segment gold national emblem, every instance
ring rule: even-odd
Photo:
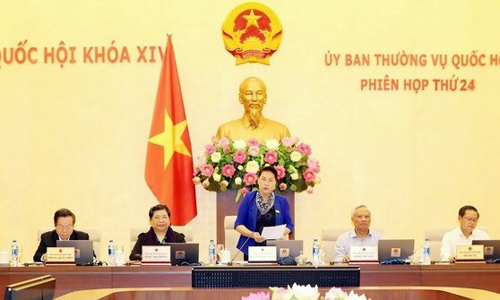
[[[250,2],[241,5],[232,10],[224,22],[222,27],[223,39],[226,50],[236,58],[237,65],[249,62],[257,62],[269,65],[269,59],[272,54],[277,51],[282,37],[282,26],[276,15],[271,9],[264,5],[256,2]]]

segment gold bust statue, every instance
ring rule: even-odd
[[[239,119],[231,121],[222,125],[218,128],[217,135],[219,138],[224,137],[234,140],[240,139],[247,140],[251,138],[255,138],[262,141],[273,139],[280,140],[284,137],[290,137],[290,132],[286,126],[276,121],[265,118],[262,114],[263,108],[267,101],[267,96],[265,83],[257,77],[248,77],[240,84],[239,93],[239,101],[244,107],[244,115]]]

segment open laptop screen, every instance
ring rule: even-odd
[[[413,254],[414,248],[414,239],[383,239],[378,241],[378,256],[379,262],[381,262],[399,259],[404,260],[408,259],[409,256]]]
[[[75,265],[93,265],[93,240],[59,240],[55,242],[57,247],[75,247]]]
[[[171,250],[171,265],[199,265],[199,243],[169,243],[164,245],[170,246]]]
[[[471,245],[484,245],[484,258],[486,262],[500,262],[500,240],[473,240]]]

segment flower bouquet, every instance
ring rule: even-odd
[[[262,142],[256,139],[251,139],[247,141],[213,137],[210,143],[205,146],[203,152],[195,162],[193,184],[200,184],[209,191],[225,191],[229,189],[238,189],[237,200],[251,190],[256,188],[258,171],[264,166],[273,166],[277,172],[277,191],[284,194],[289,191],[299,192],[306,191],[312,194],[314,186],[320,182],[319,176],[320,168],[318,161],[310,157],[312,152],[311,147],[297,138],[286,137],[279,141],[272,139]]]
[[[321,296],[317,286],[313,287],[309,285],[305,286],[296,284],[294,283],[292,287],[282,288],[271,287],[272,295],[268,292],[266,293],[262,292],[254,293],[250,293],[249,296],[243,296],[240,300],[371,300],[364,295],[358,295],[352,291],[348,294],[339,288],[332,287],[329,291],[325,293],[325,296]]]

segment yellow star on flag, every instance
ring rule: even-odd
[[[187,127],[187,121],[185,120],[178,123],[174,125],[167,111],[165,111],[164,118],[164,128],[163,132],[151,137],[148,141],[152,143],[164,147],[164,157],[163,166],[165,170],[174,152],[177,152],[186,156],[191,157],[191,154],[181,138],[184,132]]]

